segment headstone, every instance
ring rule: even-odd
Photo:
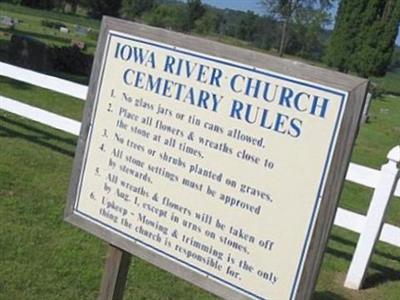
[[[78,35],[85,36],[88,34],[89,30],[89,28],[78,25],[76,25],[76,32]]]
[[[12,27],[14,26],[14,22],[12,18],[8,16],[0,16],[0,25],[7,27]]]
[[[69,33],[69,29],[66,27],[60,27],[59,31],[60,29],[60,32],[65,33]]]

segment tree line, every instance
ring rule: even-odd
[[[384,76],[391,63],[395,46],[395,42],[398,32],[400,17],[400,0],[361,0],[357,1],[347,0],[340,1],[335,28],[330,39],[325,58],[325,62],[330,66],[336,67],[343,72],[353,72],[364,77],[373,76]]]
[[[264,9],[265,15],[258,15],[251,11],[244,12],[227,9],[220,9],[203,4],[200,0],[188,0],[184,2],[175,0],[116,0],[112,1],[102,0],[8,0],[14,3],[42,9],[54,9],[76,13],[79,6],[83,7],[89,16],[99,19],[104,15],[115,16],[177,31],[227,38],[233,38],[232,42],[244,41],[249,46],[266,50],[275,50],[279,55],[288,54],[322,62],[343,72],[351,72],[365,77],[372,76],[383,76],[393,62],[393,55],[400,18],[400,0],[340,0],[333,31],[326,29],[333,21],[329,11],[336,0],[258,0]]]
[[[150,25],[167,28],[178,31],[210,36],[232,38],[232,43],[239,43],[243,42],[249,46],[266,50],[280,49],[281,35],[281,19],[277,16],[276,11],[267,11],[268,3],[264,3],[267,14],[262,16],[250,11],[245,12],[228,9],[220,9],[203,4],[200,0],[179,1],[175,0],[115,0],[111,1],[103,0],[7,0],[13,3],[41,9],[51,9],[76,14],[79,7],[84,9],[90,17],[99,19],[104,15],[108,15],[146,23]],[[325,11],[311,5],[304,6],[300,9],[296,9],[297,13],[291,20],[292,26],[287,26],[285,33],[285,53],[315,60],[321,60],[329,34],[323,27],[330,22],[329,14]],[[282,54],[284,50],[279,50]]]

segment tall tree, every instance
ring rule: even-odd
[[[391,62],[391,58],[393,53],[400,20],[400,1],[396,0],[361,0],[357,1],[347,0],[343,0],[340,5],[336,21],[336,25],[330,41],[326,57],[326,61],[330,66],[337,67],[340,71],[347,72],[351,71],[356,73],[361,76],[366,77],[373,75],[380,76],[384,75]]]
[[[282,27],[280,43],[279,50],[279,56],[283,56],[287,42],[287,36],[290,24],[293,18],[299,9],[308,7],[316,9],[317,5],[319,9],[323,10],[330,6],[334,0],[271,0],[261,0],[260,2],[264,7],[268,14],[275,16],[278,20],[282,22]]]
[[[88,11],[89,16],[94,17],[92,18],[101,19],[102,15],[115,16],[119,16],[119,11],[121,7],[121,0],[115,0],[111,1],[105,0],[85,0],[87,1]]]
[[[187,13],[186,8],[184,4],[178,3],[177,5],[173,5],[163,4],[157,5],[153,10],[146,12],[143,16],[143,20],[148,24],[154,26],[170,29],[178,31],[187,31]]]
[[[309,59],[320,60],[323,54],[327,39],[327,33],[325,27],[330,24],[330,16],[327,12],[308,7],[299,9],[292,21],[292,25],[288,33],[288,39],[286,47],[286,53],[300,56]]]
[[[247,41],[252,41],[254,40],[254,36],[256,32],[257,28],[256,27],[256,23],[257,19],[255,14],[251,11],[247,11],[246,13],[241,15],[238,25],[237,34],[236,34],[238,38]]]
[[[331,37],[325,58],[326,63],[331,66],[337,67],[339,71],[348,73],[351,62],[351,54],[355,51],[356,43],[356,39],[359,29],[358,29],[361,25],[361,15],[365,5],[365,0],[357,1],[350,1],[342,0],[339,5],[339,6],[336,18],[335,27]]]
[[[139,17],[144,13],[153,9],[155,5],[155,1],[153,0],[122,0],[121,12],[121,16],[125,18],[127,18],[133,20]]]
[[[46,9],[53,9],[55,4],[53,0],[21,0],[20,4],[26,6],[33,7],[31,8]]]
[[[206,13],[200,18],[195,22],[195,27],[194,31],[201,34],[205,34],[218,33],[219,27],[222,21],[222,16],[218,11],[210,9],[207,9]]]
[[[202,17],[206,11],[205,7],[204,6],[201,1],[202,0],[188,0],[187,3],[187,8],[188,12],[187,13],[188,18],[187,22],[188,22],[187,26],[189,31],[193,29],[196,21]]]
[[[71,7],[71,13],[76,14],[79,3],[79,0],[69,0],[68,2],[70,3]]]

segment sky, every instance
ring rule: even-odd
[[[259,0],[202,0],[202,3],[208,4],[219,8],[229,8],[237,10],[241,10],[245,11],[250,10],[262,14],[262,8],[260,4],[259,5]]]
[[[259,14],[263,14],[264,12],[259,0],[202,0],[203,3],[211,5],[220,8],[230,8],[232,9],[245,11],[250,10],[255,12]],[[400,29],[396,40],[396,44],[400,46]],[[337,10],[337,5],[334,5],[334,6],[331,11],[332,14],[335,15]]]

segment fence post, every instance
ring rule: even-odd
[[[371,103],[372,98],[372,94],[371,93],[367,93],[363,111],[361,121],[362,124],[366,123],[368,119],[369,110]]]
[[[385,215],[389,201],[394,192],[395,187],[400,174],[399,172],[398,165],[400,161],[400,146],[396,146],[387,154],[388,162],[381,167],[380,178],[374,192],[366,218],[365,226],[361,232],[353,258],[348,271],[344,286],[351,289],[360,289],[362,285],[375,245],[380,235],[384,222]]]

